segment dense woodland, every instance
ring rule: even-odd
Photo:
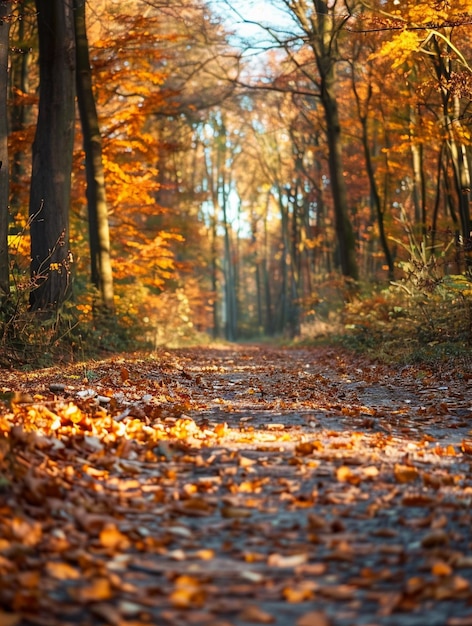
[[[67,336],[75,354],[89,344],[120,348],[120,337],[144,339],[151,346],[198,334],[235,340],[261,336],[307,336],[330,319],[336,305],[345,307],[343,323],[368,330],[373,312],[383,323],[403,316],[406,299],[419,308],[416,324],[424,333],[432,323],[429,305],[440,315],[426,341],[457,330],[461,340],[472,340],[471,230],[472,12],[469,0],[293,0],[272,0],[273,10],[257,25],[226,0],[99,0],[0,0],[0,284],[2,345],[21,352],[21,346],[34,344],[42,355],[44,347]]]

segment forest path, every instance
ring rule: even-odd
[[[439,371],[415,367],[391,368],[333,348],[274,349],[262,345],[163,351],[153,356],[125,356],[74,367],[54,368],[34,373],[1,372],[3,407],[0,417],[0,497],[0,626],[49,626],[88,625],[139,626],[147,624],[221,626],[253,624],[284,626],[472,626],[472,536],[471,532],[472,374],[462,369]]]

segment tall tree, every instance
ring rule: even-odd
[[[9,221],[8,204],[9,199],[8,152],[7,102],[8,82],[8,66],[9,32],[12,3],[7,0],[0,0],[0,310],[9,294],[9,269],[8,246],[8,225]]]
[[[329,149],[328,159],[331,189],[333,200],[340,266],[343,274],[348,277],[358,279],[358,271],[355,253],[355,240],[349,214],[348,197],[344,179],[341,134],[341,128],[336,90],[336,68],[341,58],[339,51],[339,39],[351,13],[344,2],[323,0],[315,0],[311,4],[305,0],[283,0],[285,4],[295,18],[313,54],[316,64],[317,74],[304,68],[304,72],[318,89],[318,93],[325,115],[327,144]],[[338,11],[342,4],[343,12]]]
[[[34,287],[30,296],[31,310],[49,310],[58,308],[67,297],[71,282],[69,238],[69,212],[75,113],[75,70],[76,64],[74,22],[74,12],[72,4],[63,0],[36,0],[39,43],[39,64],[40,78],[38,119],[33,148],[32,171],[29,208],[31,240],[31,271]]]
[[[77,96],[80,115],[84,148],[86,159],[87,199],[91,268],[91,281],[100,294],[101,304],[109,313],[114,311],[114,303],[113,276],[111,263],[108,212],[106,196],[104,171],[102,157],[102,143],[95,100],[92,85],[92,77],[89,54],[89,47],[86,26],[85,0],[73,0],[75,18]]]

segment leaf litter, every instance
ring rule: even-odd
[[[254,624],[289,626],[405,625],[458,626],[472,624],[471,453],[472,375],[468,370],[434,371],[418,367],[392,368],[331,348],[277,350],[263,347],[226,347],[161,352],[151,356],[133,355],[78,366],[27,373],[2,371],[0,429],[0,626],[85,625],[139,626],[148,624],[220,626]]]

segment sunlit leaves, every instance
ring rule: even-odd
[[[471,595],[468,541],[470,482],[467,445],[470,427],[464,419],[469,405],[454,376],[442,385],[433,373],[412,368],[391,368],[330,349],[269,350],[253,347],[160,352],[152,357],[117,358],[88,364],[88,381],[81,366],[7,376],[3,381],[23,387],[15,402],[2,406],[0,425],[0,475],[5,477],[0,496],[0,600],[14,620],[32,610],[65,626],[78,614],[122,625],[152,618],[176,625],[195,617],[209,625],[222,616],[271,625],[282,610],[294,624],[328,624],[331,611],[343,609],[374,624],[377,615],[440,614],[453,602],[457,616],[467,615]]]

